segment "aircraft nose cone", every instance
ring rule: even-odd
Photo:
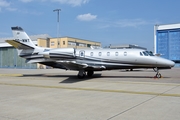
[[[164,61],[166,65],[170,67],[174,67],[175,64],[176,63],[170,60],[166,60]]]
[[[168,66],[174,67],[175,66],[175,62],[171,61],[170,60],[168,64],[170,65]]]
[[[158,58],[157,63],[158,65],[166,67],[174,67],[175,66],[175,62],[172,61],[164,58]]]

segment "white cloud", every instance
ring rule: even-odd
[[[44,1],[50,2],[48,1],[55,2],[59,2],[61,4],[68,4],[74,6],[82,6],[80,5],[85,4],[89,2],[91,0],[37,0],[35,1],[46,2]],[[25,3],[31,2],[36,0],[18,0]]]
[[[7,0],[0,0],[0,13],[3,9],[4,8],[8,9],[10,7],[11,3],[6,1]]]
[[[5,9],[9,10],[7,11],[16,11],[18,9],[9,7]]]
[[[10,34],[5,32],[0,32],[0,35],[5,36]]]
[[[25,3],[32,2],[34,0],[18,0]]]
[[[152,24],[153,25],[158,23],[160,22],[153,20],[151,20],[147,21],[149,20],[137,19],[119,19],[121,20],[113,21],[101,21],[101,23],[105,23],[98,28],[102,28],[117,27],[139,27],[139,26]]]
[[[97,18],[97,15],[91,15],[91,13],[87,13],[87,14],[78,15],[77,18],[78,20],[83,21],[89,21],[93,20]]]
[[[10,6],[10,2],[8,2],[5,0],[0,0],[0,7],[6,7]]]
[[[52,0],[50,1],[57,2],[58,2],[62,4],[69,4],[73,6],[82,6],[80,5],[85,4],[89,2],[89,0]]]
[[[118,26],[121,27],[137,27],[137,26],[149,24],[149,22],[141,19],[123,19],[121,20],[120,20],[114,23]]]

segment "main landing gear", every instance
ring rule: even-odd
[[[162,78],[161,74],[159,72],[158,68],[153,68],[153,69],[156,73],[157,74],[153,77],[158,78]]]
[[[77,76],[78,76],[79,79],[81,79],[85,77],[86,76],[86,72],[84,70],[80,70]],[[90,70],[91,71],[87,71],[87,74],[90,78],[94,73],[94,71]]]

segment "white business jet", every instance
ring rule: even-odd
[[[7,42],[16,48],[17,48],[18,54],[21,57],[25,58],[27,63],[38,63],[57,68],[69,70],[74,70],[79,71],[78,75],[78,78],[83,78],[87,75],[88,76],[92,76],[94,73],[94,71],[112,70],[115,69],[126,69],[147,68],[153,68],[156,73],[155,77],[156,76],[157,78],[161,78],[161,74],[159,73],[159,69],[169,69],[175,65],[173,61],[163,58],[156,56],[154,56],[152,52],[139,49],[86,49],[64,48],[58,48],[54,49],[50,48],[46,48],[35,46],[29,37],[24,30],[20,27],[12,27],[13,37],[14,35],[14,40],[6,40],[6,43]]]

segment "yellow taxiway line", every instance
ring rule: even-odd
[[[24,75],[22,74],[0,74],[1,77],[22,77]]]
[[[149,95],[164,96],[176,97],[180,97],[180,94],[172,94],[164,93],[148,92],[132,91],[120,90],[116,90],[104,89],[88,88],[82,88],[74,87],[58,86],[49,86],[41,85],[25,84],[20,84],[4,83],[0,83],[0,85],[4,85],[19,86],[24,86],[33,87],[48,88],[54,88],[61,89],[76,90],[90,91],[105,92],[120,93],[136,94]]]

